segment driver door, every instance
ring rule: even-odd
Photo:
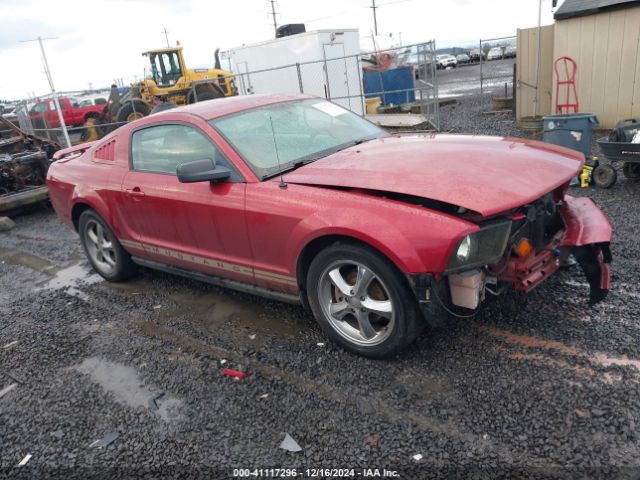
[[[252,259],[245,218],[245,184],[243,179],[216,145],[203,131],[192,125],[172,123],[154,125],[138,129],[132,133],[129,171],[125,176],[121,185],[123,217],[144,248],[146,258],[165,264],[247,282],[253,282]],[[233,171],[230,178],[220,182],[181,183],[176,176],[176,168],[179,164],[209,158]]]

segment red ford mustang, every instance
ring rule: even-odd
[[[582,158],[578,152],[539,142],[504,138],[423,134],[390,134],[347,110],[324,100],[305,96],[237,96],[174,109],[125,125],[100,141],[59,151],[47,177],[50,197],[57,214],[78,232],[91,265],[108,281],[122,281],[132,276],[138,264],[277,299],[305,304],[331,339],[351,350],[374,358],[392,355],[413,341],[426,323],[440,325],[447,312],[459,314],[476,310],[487,294],[496,296],[510,289],[527,293],[551,276],[572,253],[583,269],[591,287],[591,304],[603,299],[610,287],[611,227],[603,214],[590,199],[567,196],[569,180],[581,170]]]

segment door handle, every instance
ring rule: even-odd
[[[143,197],[146,195],[145,194],[139,187],[135,187],[132,189],[126,189],[126,193],[131,196],[134,197]]]

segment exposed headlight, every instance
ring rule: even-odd
[[[503,255],[507,245],[511,231],[511,221],[504,221],[483,226],[479,231],[468,235],[461,239],[454,253],[450,259],[447,270],[448,272],[471,268],[493,263],[499,260]]]
[[[469,259],[471,252],[471,238],[468,234],[462,241],[458,247],[456,256],[458,261],[464,263]]]

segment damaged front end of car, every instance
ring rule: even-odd
[[[590,287],[589,302],[592,306],[605,299],[611,287],[611,275],[609,265],[612,259],[610,247],[612,228],[601,210],[588,198],[576,198],[566,195],[566,188],[560,188],[527,205],[491,219],[477,222],[480,229],[460,239],[453,250],[446,271],[438,275],[417,275],[410,278],[426,319],[434,318],[434,302],[445,310],[452,306],[458,312],[467,312],[476,310],[488,295],[498,296],[510,291],[526,293],[537,287],[553,274],[573,256],[582,269]]]

